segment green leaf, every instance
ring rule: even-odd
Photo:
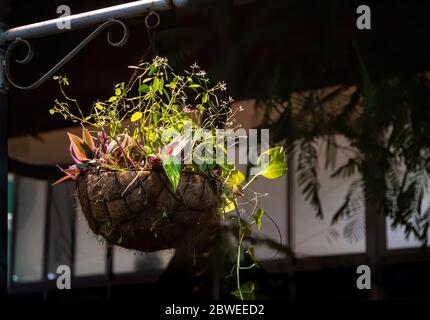
[[[193,88],[198,88],[202,86],[198,84],[197,84],[192,84],[188,87]]]
[[[152,76],[157,70],[158,69],[154,66],[152,66],[148,74],[150,76]]]
[[[255,291],[255,286],[253,282],[249,281],[247,282],[246,282],[240,286],[242,294],[244,300],[255,300],[254,289]],[[236,290],[231,293],[231,294],[239,298],[241,297],[240,294],[239,290]]]
[[[248,248],[245,252],[245,254],[249,255],[251,257],[252,261],[253,261],[254,267],[260,268],[260,267],[256,260],[255,255],[255,250],[252,246],[251,248]]]
[[[162,91],[167,98],[168,99],[170,100],[170,96],[166,89],[164,87],[163,91]]]
[[[284,151],[282,147],[275,147],[264,152],[260,155],[257,162],[257,166],[260,170],[256,175],[261,175],[268,179],[275,179],[281,177],[286,173],[287,169],[287,165]]]
[[[123,91],[119,88],[116,88],[115,90],[115,94],[116,96],[120,96],[122,92]]]
[[[153,83],[152,87],[153,87],[154,92],[158,91],[159,87],[159,79],[158,77],[154,77]]]
[[[105,109],[104,108],[102,104],[100,103],[96,103],[95,107],[99,110],[101,111]]]
[[[241,288],[242,292],[250,293],[254,292],[255,286],[253,282],[249,281],[241,285]]]
[[[174,89],[176,86],[176,82],[171,82],[165,86],[169,88],[171,89]]]
[[[224,213],[227,213],[233,211],[237,206],[237,201],[235,200],[233,201],[228,198],[226,198],[225,201],[225,205],[223,209]]]
[[[117,100],[117,96],[113,96],[109,98],[108,102],[113,102]]]
[[[55,112],[55,110],[54,109],[50,109],[49,112],[52,116]]]
[[[202,103],[206,103],[207,102],[209,97],[208,93],[204,93],[202,99]]]
[[[204,163],[199,164],[199,170],[202,172],[206,172],[208,168],[208,167],[207,163],[203,162]]]
[[[144,93],[148,91],[149,91],[150,87],[148,85],[144,84],[143,84],[139,86],[138,91],[140,93]]]
[[[252,231],[251,227],[247,222],[242,220],[239,232],[240,233],[240,237],[241,241],[244,237],[250,237],[252,235]]]
[[[143,115],[142,112],[138,112],[140,111],[136,112],[131,116],[131,121],[134,122],[135,122],[142,118]]]
[[[176,192],[176,190],[180,180],[181,166],[179,159],[173,156],[165,158],[162,162],[165,172],[172,186],[173,192]]]
[[[161,78],[158,84],[158,90],[161,95],[163,93],[164,85],[164,80],[165,79]]]
[[[259,231],[261,231],[262,227],[262,220],[264,213],[264,209],[259,208],[259,209],[256,210],[253,215],[254,220],[257,225]]]
[[[233,188],[233,187],[241,184],[245,179],[245,177],[243,173],[239,170],[235,168],[233,168],[230,172],[225,182],[228,187]]]

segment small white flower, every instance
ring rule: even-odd
[[[194,69],[199,69],[200,67],[196,64],[198,63],[193,63],[195,64],[191,65],[191,68]]]
[[[227,84],[223,81],[219,83],[220,89],[221,91],[225,91],[227,89],[226,85]]]
[[[205,76],[206,74],[207,73],[203,70],[199,70],[201,71],[197,72],[197,76]]]
[[[165,65],[168,64],[168,59],[166,58],[161,57],[157,56],[153,59],[153,64],[158,67],[159,66]]]

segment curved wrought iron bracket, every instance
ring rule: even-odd
[[[122,28],[123,33],[122,37],[119,41],[115,42],[111,40],[110,32],[107,35],[107,41],[111,46],[118,47],[122,46],[128,41],[129,33],[127,26],[122,21],[114,19],[110,19],[99,26],[86,38],[45,74],[32,84],[27,86],[18,85],[12,77],[10,69],[11,58],[14,50],[17,46],[25,45],[27,49],[27,54],[25,58],[21,59],[15,59],[16,62],[20,64],[25,64],[30,62],[33,57],[33,48],[29,41],[21,38],[18,38],[10,44],[5,53],[4,65],[6,78],[11,85],[19,89],[26,90],[32,90],[38,87],[55,74],[57,70],[58,70],[72,58],[82,49],[96,37],[96,36],[109,27],[115,24],[120,25]]]

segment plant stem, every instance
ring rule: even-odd
[[[242,239],[240,239],[238,244],[237,253],[237,264],[236,266],[237,288],[241,300],[244,300],[243,295],[241,290],[240,277],[240,273],[241,267],[240,267],[241,249],[241,245]],[[239,232],[240,234],[240,229]]]
[[[260,175],[256,174],[258,175],[254,175],[245,185],[242,189],[245,190],[256,178]]]
[[[241,221],[241,217],[235,201],[233,201],[235,208],[238,220],[238,230],[239,234],[238,241],[236,263],[236,282],[238,293],[239,291],[239,296],[241,300],[244,300],[241,288],[240,278],[240,274],[241,266],[240,268],[241,252],[241,248],[243,240],[243,237]]]

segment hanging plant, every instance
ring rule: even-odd
[[[66,101],[56,101],[53,108],[49,110],[51,114],[58,114],[82,126],[82,137],[68,133],[71,157],[75,161],[74,165],[62,170],[66,175],[54,184],[71,179],[76,181],[79,203],[92,231],[106,239],[108,243],[139,251],[153,251],[177,247],[184,244],[190,236],[204,235],[226,217],[234,217],[238,225],[237,259],[234,267],[237,289],[232,293],[240,299],[253,299],[254,285],[249,282],[242,284],[240,280],[240,271],[257,266],[252,247],[242,249],[244,239],[250,236],[253,223],[261,231],[263,218],[268,215],[257,203],[258,197],[246,197],[246,189],[259,176],[269,179],[277,179],[286,173],[286,163],[283,149],[278,147],[262,152],[257,163],[257,172],[247,183],[243,173],[232,163],[226,163],[227,148],[234,147],[219,139],[222,129],[236,129],[235,115],[240,109],[231,109],[232,98],[221,100],[221,92],[227,90],[223,81],[212,85],[205,72],[195,64],[181,75],[174,72],[165,58],[156,57],[151,63],[146,62],[134,67],[136,74],[128,84],[120,83],[115,86],[114,95],[105,101],[96,101],[88,114],[84,114],[76,100],[69,98],[64,89],[70,84],[66,77],[55,76]],[[242,266],[241,261],[245,254],[255,262],[250,266]],[[242,199],[252,207],[252,213],[242,209],[238,199]]]

